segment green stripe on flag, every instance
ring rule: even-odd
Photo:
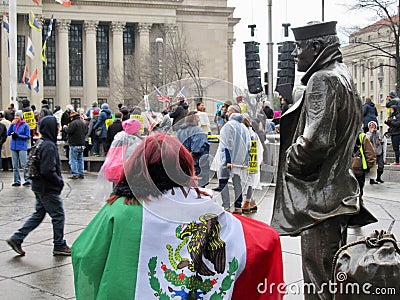
[[[142,229],[143,209],[141,205],[128,205],[124,204],[124,196],[115,201],[112,205],[106,204],[99,212],[80,235],[74,243],[72,247],[72,260],[74,271],[74,275],[76,299],[134,299],[136,290],[138,264]]]

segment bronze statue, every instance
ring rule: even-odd
[[[301,236],[301,245],[304,282],[315,286],[316,291],[305,295],[305,299],[332,299],[329,289],[323,283],[329,284],[333,255],[346,241],[346,232],[349,225],[363,226],[376,220],[363,206],[359,199],[359,190],[356,178],[351,171],[351,159],[356,136],[362,123],[362,103],[358,95],[347,67],[342,62],[342,55],[339,49],[339,40],[336,34],[336,22],[326,22],[324,23],[313,23],[306,26],[292,29],[296,40],[296,47],[292,54],[297,64],[297,70],[305,73],[301,81],[306,88],[301,99],[294,104],[281,118],[280,123],[281,143],[274,208],[271,225],[282,235]],[[316,293],[322,290],[322,294]]]

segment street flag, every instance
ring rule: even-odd
[[[38,5],[40,4],[39,1],[40,0],[33,0],[34,3]]]
[[[38,71],[36,68],[35,70],[32,74],[29,80],[29,84],[32,86],[35,86],[36,85],[36,82],[34,81],[37,81]],[[35,85],[34,84],[35,82]]]
[[[66,7],[70,7],[71,5],[71,1],[69,0],[55,0],[56,2],[61,4]]]
[[[99,298],[104,299],[153,299],[155,294],[162,296],[157,299],[230,299],[234,300],[253,299],[267,299],[282,300],[284,295],[284,287],[282,253],[279,234],[269,225],[256,220],[223,212],[211,198],[201,196],[200,202],[201,208],[197,209],[197,203],[186,204],[189,198],[199,200],[196,191],[185,187],[182,192],[178,187],[166,192],[156,200],[152,197],[139,205],[124,204],[125,197],[120,197],[111,205],[107,203],[97,214],[76,239],[72,247],[72,261],[77,299]],[[119,226],[123,218],[136,220],[132,226]],[[128,251],[118,245],[121,240],[125,241]],[[260,294],[260,284],[265,282],[267,287]],[[132,280],[124,282],[115,278],[132,278]],[[196,231],[190,231],[187,236],[188,228],[196,227]],[[191,257],[196,263],[185,258]],[[166,216],[170,210],[174,213]],[[93,255],[94,251],[102,255]]]
[[[3,16],[3,27],[8,34],[9,32],[9,25],[7,16],[6,11],[4,11]]]
[[[32,87],[34,87],[34,90],[37,94],[39,91],[39,81],[37,78],[34,83],[36,84]]]
[[[47,39],[46,39],[43,45],[42,50],[40,54],[40,57],[41,59],[45,64],[47,66],[46,48],[47,48]]]
[[[22,78],[22,82],[26,84],[29,82],[28,71],[28,66],[26,65],[24,69],[23,77]]]
[[[157,96],[157,100],[160,102],[170,102],[170,97],[164,95],[160,92],[158,88],[154,86],[154,87],[156,91]]]
[[[175,97],[176,99],[183,98],[184,100],[184,102],[188,103],[188,99],[186,98],[186,94],[185,87],[183,87],[180,91]]]
[[[30,27],[39,32],[41,31],[41,29],[37,20],[32,10],[30,10],[29,21],[29,23]]]
[[[28,38],[27,47],[26,54],[29,58],[33,59],[35,55],[34,48],[33,50],[33,45],[31,40],[29,36]]]
[[[10,57],[10,47],[8,35],[9,33],[9,25],[7,16],[6,11],[4,11],[3,16],[3,27],[6,32],[7,32],[7,36],[8,52],[8,57]]]
[[[49,23],[48,28],[45,39],[40,56],[41,60],[47,65],[47,59],[46,54],[47,42],[50,36],[51,36],[53,24],[53,14],[52,16]]]

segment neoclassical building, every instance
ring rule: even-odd
[[[343,55],[343,60],[351,73],[358,91],[364,103],[365,98],[371,98],[377,108],[379,125],[386,130],[386,125],[382,122],[387,118],[386,101],[386,97],[391,90],[396,90],[397,83],[396,80],[396,71],[394,67],[388,67],[396,65],[394,59],[384,54],[384,52],[394,54],[396,50],[394,41],[395,37],[389,27],[390,23],[387,20],[383,19],[354,33],[349,36],[349,44],[341,48]]]
[[[31,0],[19,0],[17,4],[17,48],[18,100],[28,99],[39,108],[41,99],[47,99],[51,106],[59,105],[64,109],[67,104],[71,103],[78,107],[88,108],[93,101],[106,102],[113,106],[127,98],[122,87],[133,83],[125,76],[128,62],[134,61],[136,67],[140,66],[140,61],[153,55],[158,42],[165,40],[165,35],[181,31],[185,36],[189,46],[196,50],[203,64],[201,77],[210,77],[232,82],[232,48],[234,40],[233,27],[240,20],[233,17],[234,8],[227,7],[227,0],[84,0],[73,0],[71,7],[65,7],[52,0],[41,0],[38,6]],[[1,29],[1,102],[0,109],[5,109],[10,101],[10,82],[7,35],[5,31]],[[33,70],[38,69],[39,91],[31,90],[22,81],[25,65],[31,74]],[[45,66],[39,55],[47,32],[49,21],[52,15],[54,19],[53,31],[47,42],[47,56],[48,62]],[[29,27],[29,10],[34,12],[42,28],[40,33]],[[28,36],[31,40],[36,53],[33,60],[26,55]],[[3,7],[7,12],[9,7]],[[144,64],[143,68],[150,67]]]

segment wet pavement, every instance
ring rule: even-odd
[[[73,274],[70,257],[53,257],[52,252],[52,224],[48,215],[42,224],[27,237],[23,244],[26,255],[22,257],[17,255],[6,243],[6,239],[23,224],[33,211],[35,201],[33,193],[28,187],[12,187],[12,172],[0,172],[0,299],[75,299],[73,280]],[[65,238],[70,245],[95,215],[102,205],[99,201],[95,201],[92,196],[96,187],[96,174],[87,174],[83,180],[73,180],[67,179],[68,174],[63,174],[66,183],[62,195],[66,215]],[[400,179],[396,182],[387,182],[377,185],[366,184],[364,201],[366,205],[375,215],[379,219],[379,223],[373,224],[360,229],[349,229],[349,242],[363,235],[368,235],[375,229],[391,229],[395,236],[400,238]],[[283,253],[285,283],[295,285],[302,285],[300,248],[300,239],[293,237],[281,237]],[[256,191],[255,197],[259,205],[259,211],[250,217],[269,223],[272,213],[274,185],[265,183],[263,190]],[[290,294],[285,299],[302,299],[302,296]],[[215,179],[209,188],[217,186]]]

